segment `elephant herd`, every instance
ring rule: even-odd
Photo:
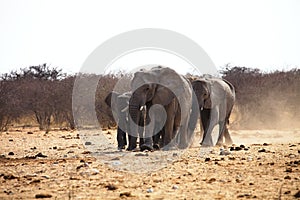
[[[131,91],[120,93],[113,91],[106,96],[105,100],[106,104],[111,107],[118,126],[117,134],[118,150],[125,149],[126,145],[129,151],[137,150],[138,138],[140,151],[148,150],[151,151],[161,149],[165,150],[176,149],[185,149],[190,145],[194,135],[194,131],[199,117],[204,131],[202,141],[199,143],[203,146],[211,146],[215,145],[212,138],[213,127],[219,125],[217,145],[222,145],[225,139],[226,144],[233,143],[228,130],[229,119],[235,100],[235,90],[231,83],[225,80],[208,76],[190,80],[177,73],[172,69],[165,67],[157,66],[147,70],[143,69],[135,73],[131,81]]]

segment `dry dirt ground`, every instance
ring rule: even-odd
[[[117,152],[115,146],[109,146],[105,149],[98,148],[98,154],[93,154],[89,146],[93,146],[79,138],[80,134],[76,131],[51,131],[47,134],[32,128],[16,128],[0,134],[0,199],[30,199],[41,198],[64,199],[289,199],[300,198],[300,130],[284,131],[259,130],[255,131],[239,130],[232,131],[232,137],[235,143],[234,151],[225,151],[225,155],[220,155],[220,147],[202,148],[196,143],[191,148],[183,152]],[[102,135],[113,141],[115,137],[115,130],[105,130]],[[151,162],[158,168],[152,171]],[[101,155],[101,150],[106,151]],[[131,164],[133,168],[127,168]]]

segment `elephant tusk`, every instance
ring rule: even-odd
[[[126,106],[125,108],[120,111],[123,112],[124,112],[128,110],[129,108],[129,106]]]
[[[144,110],[146,106],[141,106],[140,109],[140,111]]]

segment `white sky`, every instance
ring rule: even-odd
[[[112,0],[104,2],[99,1],[37,0],[0,0],[0,74],[11,70],[38,64],[47,63],[54,67],[61,67],[67,72],[78,72],[81,66],[89,54],[104,41],[120,33],[140,28],[160,28],[172,30],[183,34],[195,41],[205,50],[218,67],[223,66],[228,63],[235,65],[250,67],[256,67],[264,70],[287,69],[300,66],[300,1],[295,0],[269,1],[260,0],[242,1],[237,0],[215,1],[188,1],[160,0],[144,1],[136,0],[120,1]],[[144,58],[140,54],[137,58]]]

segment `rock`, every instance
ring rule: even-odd
[[[174,185],[173,184],[172,189],[176,190],[180,188],[176,185]]]
[[[52,148],[55,150],[58,148],[55,146]]]
[[[43,154],[41,152],[37,154],[36,153],[35,157],[39,157],[43,158],[47,157],[47,156]]]
[[[46,175],[42,175],[41,177],[46,179],[50,179],[50,176]]]
[[[292,180],[291,179],[291,177],[289,176],[285,176],[284,179]]]
[[[68,154],[75,153],[73,152],[75,151],[71,150],[67,152]]]
[[[35,147],[33,147],[29,149],[33,150],[36,150],[38,148]]]
[[[9,180],[15,179],[19,178],[11,174],[7,174],[9,175],[3,175],[3,177],[5,180]]]
[[[298,192],[294,194],[295,199],[296,198],[300,198],[300,189]]]
[[[290,194],[291,192],[292,191],[288,191],[284,192],[284,194]]]
[[[263,143],[263,146],[269,146],[271,144],[265,143]]]
[[[94,169],[89,169],[88,172],[90,175],[96,175],[100,173],[98,169],[92,168]]]
[[[292,172],[292,168],[286,168],[286,171],[284,172]]]
[[[84,143],[86,144],[84,145],[91,145],[92,143],[88,141]]]
[[[238,151],[242,150],[242,148],[240,147],[235,147],[235,149],[233,150]]]
[[[144,152],[142,153],[138,153],[134,155],[136,156],[149,156],[149,154]]]
[[[220,149],[220,155],[230,155],[232,153],[228,151],[229,150]]]
[[[131,193],[129,192],[122,192],[121,194],[120,192],[120,197],[127,196],[125,197],[130,197],[131,195]]]
[[[13,139],[9,139],[9,142],[13,142]]]
[[[15,155],[14,152],[9,152],[8,155]]]
[[[245,146],[246,145],[241,144],[240,147],[241,148],[243,148],[244,150]]]
[[[50,198],[53,196],[50,194],[42,193],[41,194],[37,194],[36,193],[35,198]]]
[[[258,150],[258,152],[266,152],[266,151],[263,147],[263,149]]]
[[[300,154],[300,150],[298,150],[299,155]]]
[[[154,192],[153,188],[148,188],[147,191],[147,193],[153,193]]]
[[[230,147],[230,151],[234,151],[236,149],[234,147]]]
[[[205,158],[205,162],[207,162],[211,160],[210,158]]]
[[[114,184],[110,184],[104,187],[108,188],[106,189],[109,190],[117,190],[118,189],[117,186],[113,185]]]
[[[28,130],[27,134],[33,134],[33,132],[29,131]]]
[[[208,183],[212,183],[216,181],[216,179],[214,178],[212,178],[208,180]]]

